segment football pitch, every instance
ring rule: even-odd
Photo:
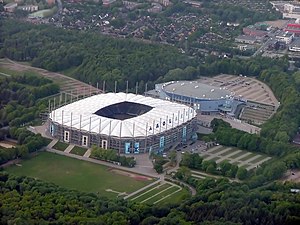
[[[112,198],[119,196],[117,195],[123,196],[139,189],[149,184],[155,179],[144,176],[127,172],[113,168],[108,167],[55,154],[46,152],[40,152],[37,156],[30,159],[22,161],[19,165],[12,166],[6,169],[6,171],[13,174],[22,176],[23,175],[35,178],[54,183],[61,186],[69,189],[73,189],[86,192],[91,192],[96,193],[100,196],[104,196]]]

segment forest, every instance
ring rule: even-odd
[[[28,157],[28,153],[35,152],[47,144],[47,141],[40,135],[36,135],[29,131],[25,126],[32,125],[40,121],[40,113],[46,110],[48,106],[48,103],[45,97],[58,93],[59,89],[58,85],[53,83],[52,81],[42,77],[37,76],[29,72],[22,74],[23,75],[0,78],[0,140],[3,140],[6,136],[17,140],[17,144],[16,148],[7,149],[0,147],[0,165],[12,159],[19,158],[19,157],[24,158]]]
[[[121,199],[111,200],[104,198],[100,198],[96,194],[67,190],[56,185],[31,178],[25,177],[19,177],[0,172],[0,224],[103,224],[122,225],[130,224],[135,225],[139,224],[144,225],[189,225],[202,223],[203,224],[267,224],[271,225],[282,224],[296,224],[299,220],[300,196],[290,192],[290,189],[295,187],[295,185],[288,183],[283,184],[279,182],[274,182],[256,189],[250,189],[247,184],[231,183],[225,179],[213,180],[215,179],[207,179],[196,181],[198,193],[196,197],[187,200],[179,205],[157,205],[153,206],[125,201]]]

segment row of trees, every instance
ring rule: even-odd
[[[288,136],[278,135],[272,140],[268,138],[263,137],[256,134],[250,134],[246,132],[231,128],[230,124],[219,119],[214,119],[211,123],[214,133],[204,138],[207,142],[209,140],[216,141],[221,144],[227,146],[234,146],[243,149],[251,151],[260,152],[276,156],[281,156],[287,153],[295,150],[296,148],[287,143]]]
[[[197,153],[189,154],[190,153],[186,153],[184,154],[183,155],[181,163],[180,161],[180,166],[182,167],[186,167],[190,169],[201,170],[208,173],[217,175],[221,175],[227,177],[233,178],[237,177],[239,179],[244,180],[248,175],[248,171],[244,168],[238,168],[238,166],[230,163],[228,161],[224,161],[218,164],[215,161],[207,160],[204,161],[202,157]],[[186,180],[191,178],[191,174],[188,175],[190,176],[184,175],[183,177],[182,171],[182,168],[180,168],[176,175],[177,178],[182,179],[184,176]],[[186,170],[187,169],[183,169],[185,172]]]
[[[119,155],[116,150],[108,149],[103,149],[99,147],[93,146],[92,149],[91,154],[91,158],[93,158],[110,162],[115,163],[120,163],[120,165],[128,167],[134,167],[136,163],[134,157],[130,157],[122,156]]]
[[[39,134],[37,135],[31,132],[24,128],[17,128],[13,127],[15,128],[11,128],[8,135],[12,138],[17,140],[17,144],[16,147],[10,148],[4,148],[0,147],[0,164],[2,164],[14,159],[19,158],[26,158],[30,155],[28,154],[37,151],[48,144],[49,142]]]

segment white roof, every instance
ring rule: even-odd
[[[121,93],[106,93],[92,96],[67,105],[59,108],[53,111],[49,115],[53,122],[77,129],[90,132],[119,137],[137,137],[148,136],[160,133],[182,124],[190,120],[196,116],[195,110],[188,106],[164,100],[147,97],[140,95]],[[153,107],[151,110],[141,115],[131,118],[123,120],[113,119],[93,114],[98,110],[113,104],[124,102],[124,101],[137,103],[147,105]]]

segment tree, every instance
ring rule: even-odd
[[[239,167],[237,171],[237,174],[236,175],[238,179],[242,180],[246,179],[248,175],[248,170],[247,172],[246,168],[242,167]]]
[[[177,171],[175,176],[179,179],[182,180],[187,181],[191,176],[191,170],[188,168],[184,166],[181,166]]]
[[[161,173],[163,172],[163,165],[159,163],[155,163],[154,166],[155,171],[160,174]]]

